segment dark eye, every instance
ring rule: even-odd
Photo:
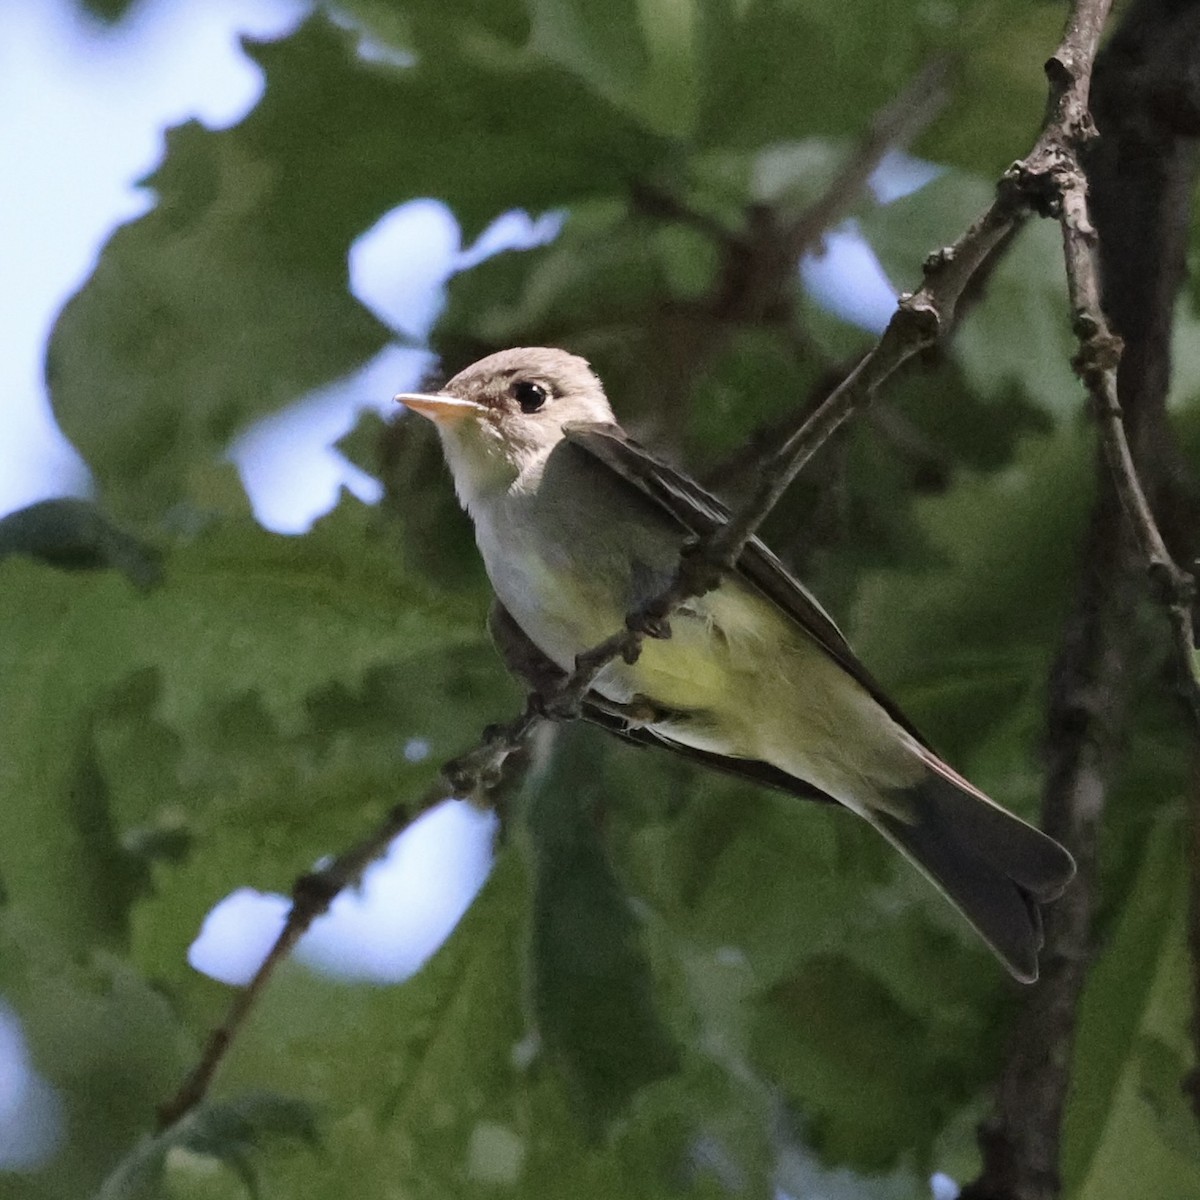
[[[540,384],[526,380],[520,380],[513,385],[512,392],[522,411],[528,414],[538,411],[545,403],[549,397],[547,389]]]

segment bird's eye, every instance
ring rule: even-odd
[[[547,389],[540,384],[526,380],[520,380],[513,385],[512,392],[522,411],[528,414],[538,411],[545,403],[549,397]]]

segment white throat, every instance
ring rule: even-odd
[[[472,423],[464,427],[439,430],[446,459],[460,504],[476,520],[488,508],[507,496],[536,491],[552,445],[504,444],[497,429],[489,423]]]

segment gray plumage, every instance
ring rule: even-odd
[[[804,795],[823,794],[864,817],[919,867],[955,904],[1018,979],[1035,980],[1041,933],[1038,905],[1058,896],[1073,874],[1073,861],[1059,844],[995,804],[941,761],[859,662],[832,620],[761,542],[752,540],[734,572],[712,593],[688,602],[672,616],[670,639],[647,639],[637,663],[612,662],[595,681],[601,701],[649,708],[648,735],[723,765],[745,763],[746,773]],[[706,533],[727,514],[720,501],[634,444],[616,426],[601,384],[583,359],[556,349],[504,350],[465,369],[436,394],[397,397],[436,423],[458,495],[474,522],[479,548],[500,604],[538,651],[566,671],[576,656],[622,627],[625,614],[664,589],[674,572],[684,536]]]

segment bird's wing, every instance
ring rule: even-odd
[[[639,747],[664,749],[699,765],[809,800],[837,804],[833,797],[806,781],[762,760],[733,757],[691,746],[659,734],[652,727],[630,723],[619,708],[592,690],[582,704],[582,715],[586,721],[606,730]]]
[[[727,506],[694,481],[653,455],[613,423],[572,423],[565,426],[566,439],[623,478],[694,535],[707,536],[731,516]],[[857,658],[838,627],[812,594],[791,574],[777,556],[756,537],[749,540],[738,561],[738,574],[796,622],[824,651],[865,688],[898,724],[927,746],[925,740]]]
[[[648,726],[632,722],[627,711],[593,690],[582,701],[582,715],[585,720],[637,746],[669,750],[695,763],[808,799],[830,803],[836,802],[820,789],[765,762],[726,756],[667,739]],[[508,668],[536,691],[544,692],[563,679],[563,671],[540,651],[498,600],[493,600],[488,619],[488,628],[496,647]]]

